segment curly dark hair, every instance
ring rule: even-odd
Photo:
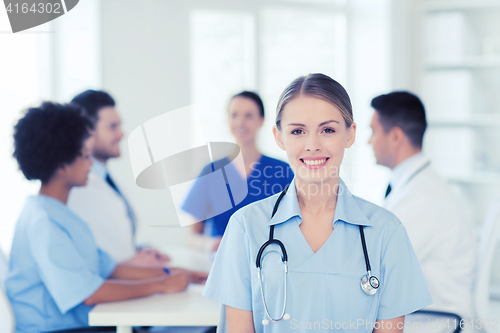
[[[43,183],[48,182],[58,168],[72,163],[81,153],[84,141],[89,137],[92,126],[91,122],[83,116],[81,107],[75,104],[67,104],[63,105],[50,102],[44,102],[38,107],[28,109],[25,114],[17,123],[14,128],[14,151],[13,156],[17,161],[20,169],[28,180],[38,179]]]

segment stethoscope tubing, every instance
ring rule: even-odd
[[[283,309],[281,314],[279,318],[277,319],[272,318],[268,310],[268,308],[265,300],[263,286],[261,274],[261,270],[260,266],[257,271],[260,285],[262,299],[263,301],[265,310],[268,317],[271,321],[271,323],[275,323],[280,321],[284,318],[286,309],[286,305],[287,293],[286,294],[287,286],[287,276],[288,268],[287,263],[288,262],[284,261],[284,296]]]
[[[269,238],[260,248],[257,255],[256,260],[257,273],[261,290],[261,294],[264,305],[265,311],[270,321],[263,320],[263,324],[266,325],[269,323],[276,323],[284,319],[286,310],[287,288],[288,258],[285,246],[280,240],[274,238],[274,225],[270,226]],[[272,318],[269,312],[265,299],[262,280],[261,268],[261,263],[264,250],[271,244],[276,244],[280,247],[282,255],[282,261],[284,265],[284,298],[283,309],[280,317],[277,319]],[[371,270],[364,232],[363,226],[359,225],[360,236],[361,240],[367,273],[368,274],[362,276],[361,283],[361,289],[368,295],[375,295],[380,285],[379,281],[376,277],[371,275]],[[290,186],[287,186],[279,196],[275,203],[271,217],[271,220],[276,213],[280,202]],[[428,164],[428,163],[421,168],[424,169]],[[368,283],[364,283],[365,280]]]

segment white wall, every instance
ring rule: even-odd
[[[27,182],[22,174],[18,169],[17,163],[12,156],[13,150],[13,126],[21,116],[21,110],[33,104],[42,98],[47,96],[47,91],[39,71],[39,66],[42,59],[40,49],[47,45],[50,37],[49,33],[39,34],[13,34],[1,33],[0,38],[0,99],[1,103],[0,116],[0,170],[1,178],[0,209],[2,216],[0,222],[0,249],[8,256],[11,246],[15,223],[21,210],[27,195],[36,193],[38,186],[38,182]],[[9,32],[10,28],[6,12],[0,9],[0,30]],[[37,31],[43,31],[40,27]]]
[[[51,22],[52,28],[55,32],[53,35],[54,41],[51,48],[52,85],[53,93],[53,98],[61,102],[68,102],[77,94],[87,89],[95,89],[102,86],[101,59],[101,43],[100,24],[101,20],[100,11],[100,0],[86,0],[81,2],[68,13]]]
[[[133,0],[101,0],[102,67],[103,88],[110,92],[117,102],[117,108],[123,119],[123,128],[126,134],[149,119],[167,112],[190,104],[189,41],[189,23],[188,10],[177,1]],[[110,162],[110,169],[120,183],[127,187],[139,219],[138,240],[148,242],[155,245],[182,244],[187,230],[177,224],[176,212],[168,190],[150,190],[137,187],[132,174],[128,155],[127,140],[123,139],[122,158]],[[150,225],[165,225],[170,223],[173,227],[150,227]]]
[[[392,90],[391,84],[392,62],[390,50],[391,44],[390,36],[391,32],[390,16],[391,4],[389,0],[356,0],[351,2],[348,30],[348,78],[347,89],[352,99],[354,118],[357,125],[356,143],[347,151],[342,170],[347,173],[344,177],[352,193],[378,204],[382,203],[389,176],[389,169],[375,165],[375,160],[371,146],[367,144],[372,132],[369,125],[374,110],[370,107],[371,99],[382,93],[386,93]]]
[[[416,39],[418,35],[416,30],[417,16],[418,13],[416,9],[417,4],[417,0],[390,0],[391,4],[391,15],[390,19],[391,29],[390,31],[391,35],[390,45],[391,59],[391,77],[392,85],[395,90],[407,89],[411,90],[415,90],[417,85],[415,74],[415,63],[420,60],[417,52]]]

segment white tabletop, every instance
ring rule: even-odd
[[[89,312],[89,326],[117,326],[120,332],[131,332],[131,326],[217,326],[219,316],[220,304],[201,295],[204,286],[192,284],[184,291],[170,294],[160,294],[124,301],[98,304]],[[209,255],[203,252],[186,248],[171,248],[164,250],[172,259],[171,267],[181,267],[201,271],[209,271],[212,262]]]

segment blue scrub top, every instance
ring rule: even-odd
[[[231,215],[239,209],[253,202],[263,199],[280,192],[290,183],[293,178],[293,172],[287,163],[264,155],[262,155],[247,179],[248,193],[246,197],[238,204],[232,206],[232,208],[210,219],[210,222],[213,223],[212,236],[222,236],[226,228]],[[182,209],[199,220],[204,220],[210,211],[221,211],[213,208],[223,204],[219,198],[225,194],[226,189],[219,186],[207,186],[202,182],[197,179],[182,206]],[[205,175],[211,171],[220,169],[222,167],[227,165],[226,170],[228,179],[242,178],[240,173],[236,170],[232,164],[228,165],[229,159],[226,158],[213,162],[214,165],[209,165],[204,168],[200,175]],[[230,192],[232,203],[234,201]]]
[[[11,252],[9,273],[5,282],[6,293],[14,311],[16,322],[16,333],[44,332],[88,326],[88,313],[93,308],[82,303],[98,289],[116,268],[116,263],[104,252],[97,248],[92,234],[86,223],[73,213],[61,202],[49,196],[39,195],[28,198],[17,222]]]
[[[331,328],[360,332],[372,332],[377,319],[391,319],[408,314],[431,304],[432,300],[418,262],[405,229],[397,217],[385,209],[351,194],[340,178],[338,194],[333,223],[334,230],[320,249],[314,253],[299,228],[302,218],[293,180],[274,217],[270,219],[273,208],[279,194],[246,206],[232,216],[217,253],[204,290],[203,295],[229,306],[253,312],[254,324],[257,332],[278,332],[289,332],[295,329],[320,332]],[[269,238],[270,225],[275,225],[274,238],[283,242],[288,254],[288,266],[286,312],[292,319],[265,326],[261,325],[263,319],[268,319],[264,309],[256,266],[256,257],[260,248]],[[282,313],[284,295],[284,274],[280,248],[274,243],[266,248],[262,262],[262,275],[265,297],[271,316],[277,319]],[[363,225],[372,273],[379,279],[381,285],[374,297],[365,294],[360,285],[361,276],[367,274],[360,236],[359,225]],[[224,332],[225,322],[223,310],[219,328]]]

